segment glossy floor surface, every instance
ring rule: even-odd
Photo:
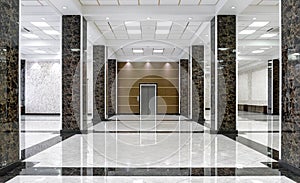
[[[44,117],[40,116],[24,116],[22,123],[22,153],[24,160],[15,175],[1,179],[11,183],[22,182],[105,182],[113,183],[118,182],[148,183],[165,182],[215,182],[247,182],[251,183],[272,182],[298,182],[287,174],[278,169],[279,139],[279,123],[278,116],[271,116],[244,112],[240,112],[237,125],[239,132],[238,136],[234,135],[221,135],[211,134],[209,128],[189,120],[182,116],[156,116],[151,118],[138,116],[114,116],[110,120],[90,126],[86,134],[60,134],[59,116]]]

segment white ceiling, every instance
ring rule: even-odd
[[[276,30],[279,26],[279,0],[170,0],[58,0],[22,0],[22,26],[39,38],[31,39],[22,36],[21,50],[23,57],[34,60],[39,60],[60,59],[60,35],[51,35],[45,34],[44,30],[54,30],[61,32],[60,22],[62,14],[83,14],[89,23],[88,38],[91,44],[106,44],[116,56],[123,60],[137,60],[138,58],[147,59],[174,59],[187,56],[188,45],[197,44],[201,44],[205,45],[206,51],[206,59],[210,60],[210,26],[209,22],[214,15],[218,12],[224,14],[234,14],[238,15],[238,32],[254,28],[256,32],[250,35],[238,35],[239,41],[239,67],[243,68],[264,62],[271,58],[279,57],[279,35],[271,38],[261,38],[261,36],[271,29]],[[248,27],[255,21],[265,21],[269,22],[266,26],[257,28]],[[144,53],[140,55],[133,54],[132,49],[137,47],[144,49]],[[50,27],[37,27],[30,22],[46,22]],[[164,54],[153,54],[153,48],[160,48],[164,49]],[[251,52],[262,48],[270,48],[257,55]],[[127,24],[131,21],[131,25]],[[161,32],[165,34],[158,34]]]

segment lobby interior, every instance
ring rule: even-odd
[[[0,118],[1,132],[0,153],[0,182],[18,183],[25,182],[119,182],[145,183],[240,182],[259,183],[272,182],[285,183],[300,182],[300,145],[299,100],[300,26],[299,12],[300,4],[297,0],[21,0],[0,0]]]

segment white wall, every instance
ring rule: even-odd
[[[268,100],[267,94],[268,92],[268,87],[267,83],[268,79],[268,73],[267,66],[262,66],[264,67],[257,68],[254,70],[244,71],[239,73],[238,84],[238,90],[239,104],[242,104],[267,106]]]
[[[25,113],[60,113],[61,88],[61,65],[57,62],[44,61],[40,62],[34,62],[26,61],[25,76]]]

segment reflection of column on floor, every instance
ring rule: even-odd
[[[180,113],[182,116],[189,117],[188,114],[189,116],[189,60],[187,59],[181,59],[180,62]]]
[[[101,45],[94,45],[93,48],[93,123],[97,123],[97,122],[105,120],[105,89],[104,91],[105,85],[105,46]]]
[[[279,83],[279,60],[277,59],[273,59],[275,60],[269,60],[268,63],[268,112],[267,110],[268,114],[280,115],[279,114],[279,86],[280,88]]]
[[[300,96],[299,89],[300,85],[299,81],[300,75],[300,41],[299,37],[300,33],[299,24],[300,24],[299,13],[300,5],[299,0],[282,0],[281,3],[282,11],[281,16],[282,14],[282,121],[281,154],[281,161],[283,165],[290,165],[298,169],[299,173],[300,165],[300,110],[299,106]]]
[[[1,141],[0,146],[0,169],[6,166],[16,162],[19,160],[19,117],[18,113],[19,109],[19,82],[18,84],[19,76],[19,7],[19,0],[12,0],[8,1],[0,1],[1,24],[0,39],[0,85],[0,137]]]
[[[204,124],[204,46],[202,45],[193,45],[192,48],[192,119],[195,121],[201,123],[199,124]]]
[[[211,75],[211,124],[213,132],[224,133],[237,133],[236,128],[236,41],[236,15],[217,15],[211,22],[211,44],[212,52]]]

